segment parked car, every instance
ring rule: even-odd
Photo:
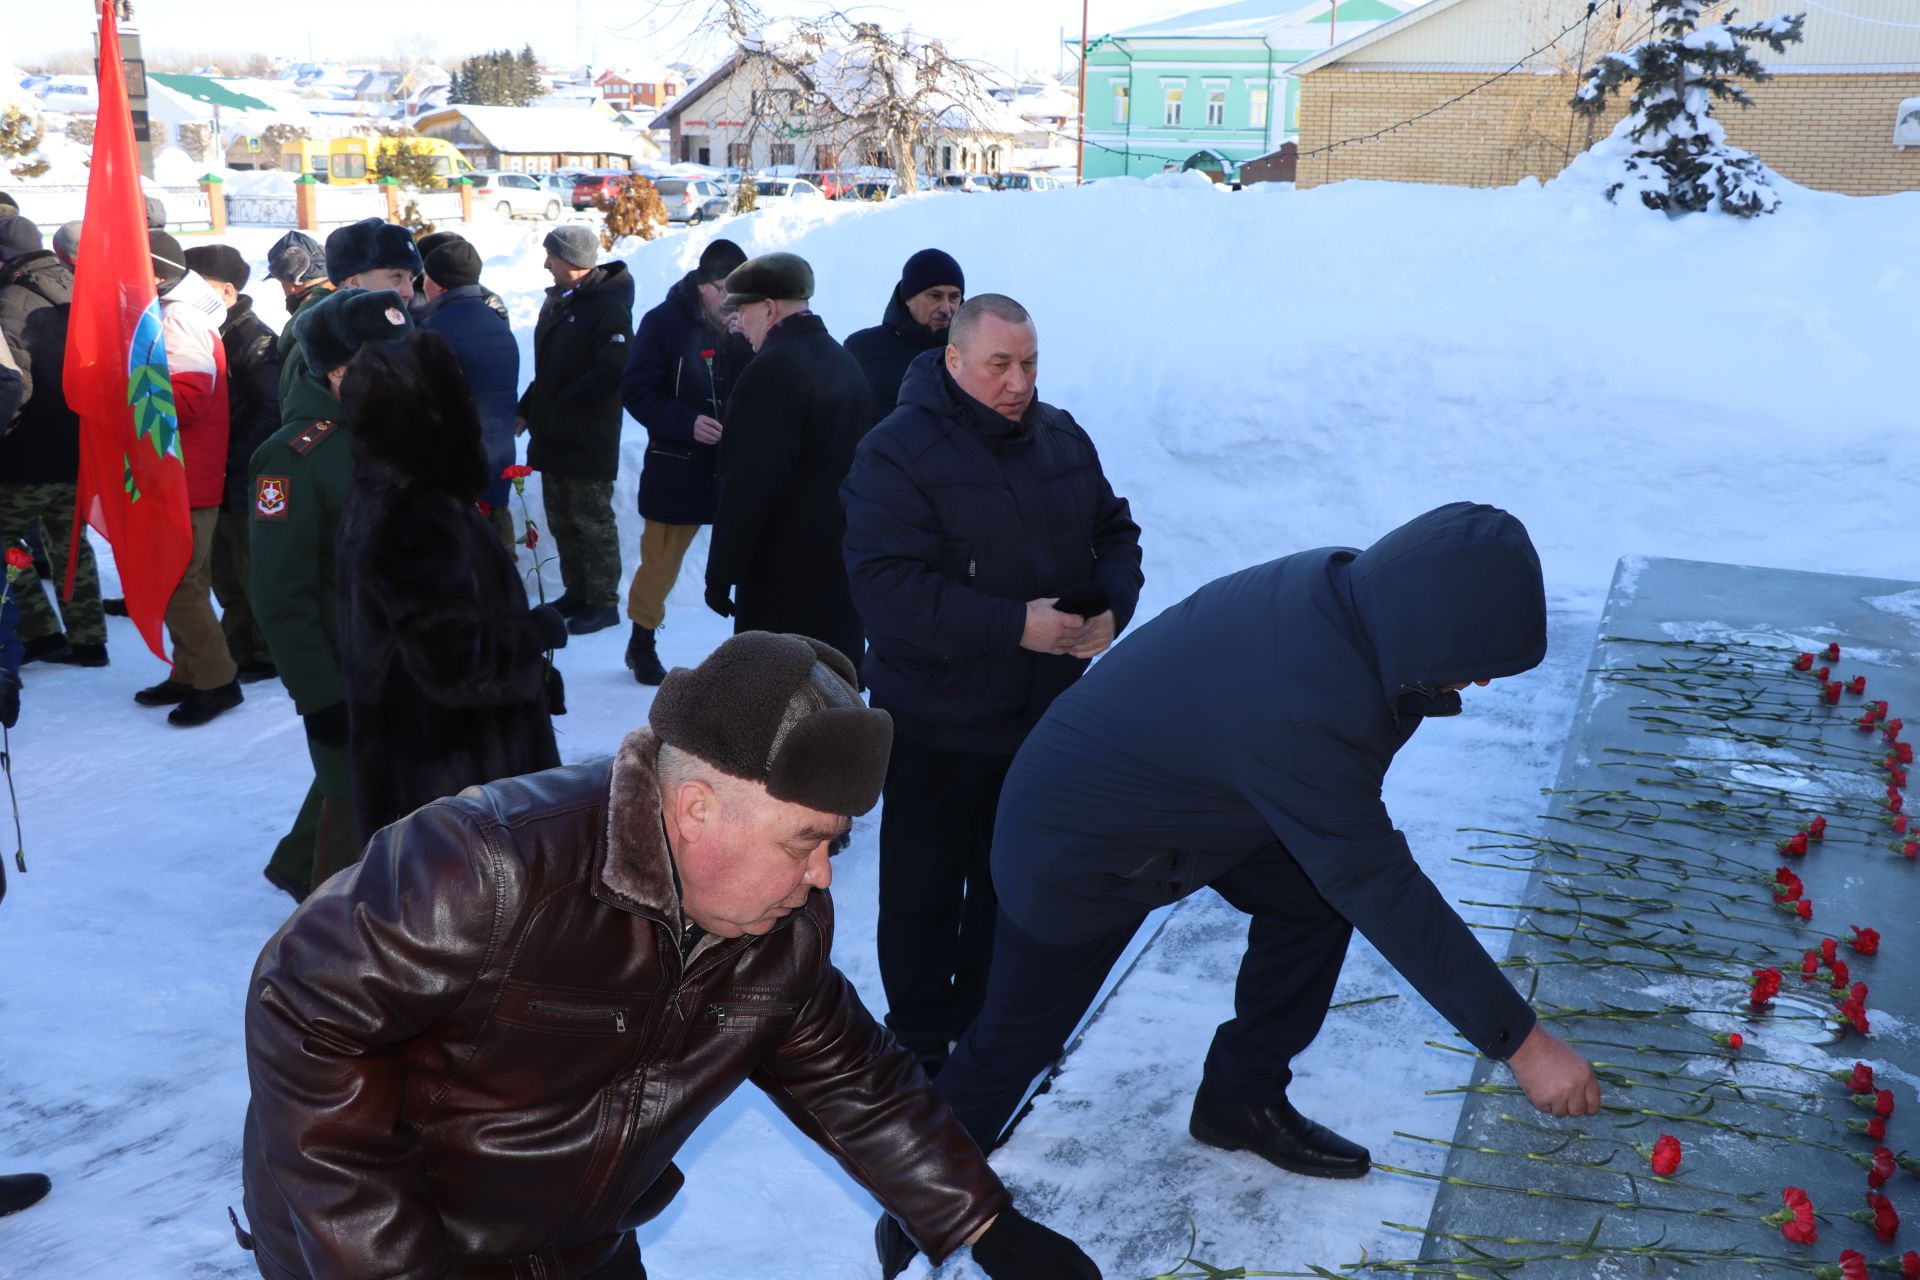
[[[756,200],[781,199],[809,200],[821,198],[821,191],[806,179],[768,178],[754,179]]]
[[[944,191],[962,193],[975,193],[990,192],[994,190],[993,179],[990,175],[975,173],[947,173],[940,176],[935,182],[933,189]]]
[[[716,183],[706,180],[679,178],[660,178],[653,182],[666,207],[671,222],[692,225],[723,216],[730,210],[730,200]]]
[[[577,175],[572,189],[571,202],[575,211],[593,207],[598,199],[614,199],[619,195],[627,178],[633,175],[628,171],[617,169],[599,169]]]
[[[1038,174],[1015,173],[998,175],[994,188],[999,191],[1046,191],[1062,189],[1066,184],[1059,179],[1050,175]]]
[[[537,175],[495,171],[476,171],[468,175],[474,184],[473,200],[482,207],[489,207],[505,217],[542,217],[549,221],[557,220],[564,210],[557,193],[542,185]]]
[[[828,199],[838,199],[850,193],[856,184],[854,175],[837,171],[827,170],[802,172],[796,177],[811,183],[818,188],[823,196]]]

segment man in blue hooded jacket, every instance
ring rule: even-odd
[[[935,1082],[984,1149],[1000,1135],[1034,1077],[1052,1063],[1139,924],[1151,910],[1209,886],[1252,918],[1231,1019],[1216,1031],[1192,1113],[1189,1132],[1208,1145],[1251,1151],[1296,1174],[1358,1178],[1371,1168],[1367,1151],[1303,1117],[1288,1104],[1289,1062],[1318,1035],[1354,927],[1481,1053],[1507,1062],[1533,1105],[1557,1116],[1594,1114],[1600,1101],[1591,1067],[1544,1027],[1415,861],[1380,798],[1394,754],[1426,719],[1460,713],[1460,689],[1533,669],[1546,655],[1546,608],[1539,561],[1521,522],[1498,508],[1457,502],[1419,516],[1366,549],[1325,548],[1298,553],[1215,580],[1135,631],[1057,700],[1023,745],[1003,786],[991,866],[1002,907],[985,1005]]]

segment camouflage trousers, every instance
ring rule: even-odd
[[[24,642],[56,634],[64,629],[71,644],[104,645],[107,639],[96,561],[89,542],[83,532],[75,561],[73,599],[56,611],[34,570],[29,567],[13,584],[21,612],[19,635]],[[55,580],[51,585],[56,595],[64,589],[67,555],[73,528],[76,485],[72,483],[40,483],[36,484],[0,484],[0,540],[10,545],[24,536],[29,526],[38,519]]]
[[[564,590],[571,599],[586,607],[613,606],[617,601],[621,564],[617,526],[612,507],[612,482],[585,480],[542,472],[542,489],[548,524],[557,552]]]

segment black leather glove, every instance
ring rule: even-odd
[[[1101,1280],[1101,1271],[1074,1242],[1010,1208],[1000,1214],[972,1248],[973,1261],[993,1280]]]
[[[1054,606],[1056,610],[1085,618],[1097,617],[1111,609],[1111,598],[1109,590],[1103,585],[1096,583],[1083,583],[1068,588],[1060,592]]]
[[[21,681],[17,674],[9,671],[0,671],[0,727],[11,729],[17,724],[20,708]]]
[[[736,609],[730,597],[730,584],[708,580],[705,592],[705,602],[710,609],[721,617],[732,617]]]
[[[347,704],[343,701],[306,715],[303,719],[307,735],[314,741],[328,747],[339,748],[347,745],[349,734],[349,718]]]
[[[545,676],[545,690],[550,716],[559,716],[567,713],[563,676],[557,667],[548,666]]]
[[[540,604],[529,609],[529,618],[545,650],[560,649],[566,646],[569,634],[565,617],[549,604]]]

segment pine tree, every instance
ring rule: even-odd
[[[1726,144],[1724,128],[1712,116],[1713,100],[1751,105],[1736,79],[1763,81],[1771,77],[1747,46],[1761,42],[1778,54],[1802,38],[1805,15],[1785,15],[1750,24],[1726,22],[1702,29],[1697,26],[1704,0],[1651,0],[1656,37],[1626,51],[1606,54],[1592,69],[1572,102],[1575,110],[1596,115],[1605,110],[1609,97],[1633,79],[1632,109],[1595,153],[1615,166],[1615,179],[1605,191],[1611,201],[1623,190],[1633,190],[1645,205],[1673,216],[1716,208],[1745,218],[1774,211],[1780,201],[1766,166],[1753,154]]]
[[[536,56],[529,43],[523,49],[517,61],[517,68],[519,75],[519,91],[521,96],[518,105],[527,105],[543,94],[544,89]]]

